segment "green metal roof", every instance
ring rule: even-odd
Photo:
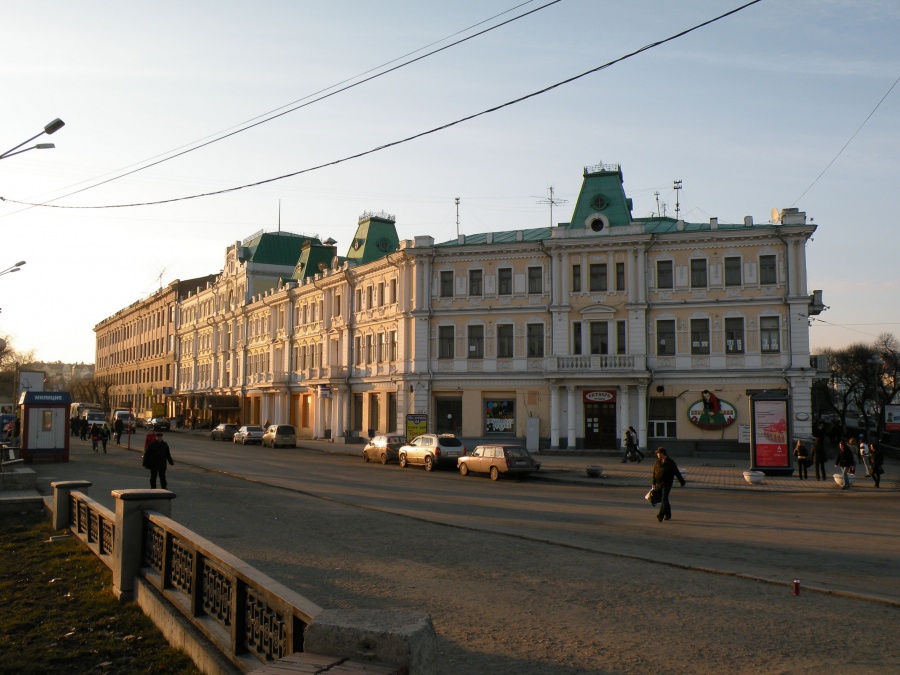
[[[399,239],[396,229],[394,216],[382,213],[365,213],[360,217],[357,230],[347,255],[346,259],[361,265],[382,258],[399,249]]]
[[[254,236],[244,242],[242,259],[257,263],[289,266],[294,267],[299,259],[304,244],[308,242],[321,243],[317,238],[286,232],[265,232]]]

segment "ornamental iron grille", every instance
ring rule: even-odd
[[[79,501],[73,493],[69,493],[69,527],[77,530],[77,525],[78,507]]]
[[[233,620],[234,585],[232,580],[223,572],[211,564],[209,560],[205,559],[198,560],[198,564],[202,565],[200,578],[202,583],[202,606],[205,613],[214,619],[225,628],[230,630]]]
[[[171,541],[170,584],[190,596],[192,589],[193,552],[188,548],[178,539],[173,537]]]
[[[245,596],[246,648],[263,661],[279,660],[290,654],[288,643],[288,632],[283,615],[267,604],[264,598],[249,587],[245,588]]]
[[[95,543],[99,542],[100,532],[100,517],[98,513],[94,511],[88,511],[88,541]]]
[[[114,544],[115,528],[113,523],[107,519],[103,519],[101,522],[101,530],[100,551],[106,555],[113,555],[114,549]]]
[[[144,563],[159,574],[162,574],[163,566],[164,542],[164,532],[162,528],[148,520],[145,521]]]
[[[78,501],[77,532],[80,534],[87,534],[88,518],[89,512],[87,503]]]

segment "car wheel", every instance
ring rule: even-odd
[[[496,481],[498,480],[500,476],[500,472],[496,466],[492,466],[490,470],[490,476],[491,480]]]
[[[365,462],[369,462],[370,460],[367,451],[364,451],[363,456],[363,458]]]
[[[459,467],[460,474],[463,476],[467,476],[469,474],[469,470],[467,465],[466,463],[462,463]]]
[[[386,465],[388,462],[388,458],[386,454],[387,453],[382,453],[380,457],[380,460],[383,465]]]
[[[401,468],[405,468],[408,464],[407,460],[407,456],[404,454],[400,454],[399,457],[398,461]]]
[[[428,455],[425,459],[424,463],[426,471],[432,471],[434,468],[434,460],[432,456]]]

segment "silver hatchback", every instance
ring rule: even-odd
[[[453,434],[424,434],[415,438],[409,443],[400,448],[398,457],[400,466],[405,467],[410,464],[417,465],[424,465],[426,470],[430,471],[439,466],[448,466],[455,467],[458,458],[466,454],[466,450],[462,441]]]

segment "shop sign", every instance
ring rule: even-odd
[[[731,425],[736,420],[736,411],[733,405],[717,396],[708,390],[704,390],[701,399],[689,406],[687,413],[692,424],[702,429],[709,430],[721,430]]]
[[[583,394],[583,400],[586,402],[593,402],[597,403],[604,402],[612,402],[616,401],[616,391],[601,390],[599,391],[585,391]]]

